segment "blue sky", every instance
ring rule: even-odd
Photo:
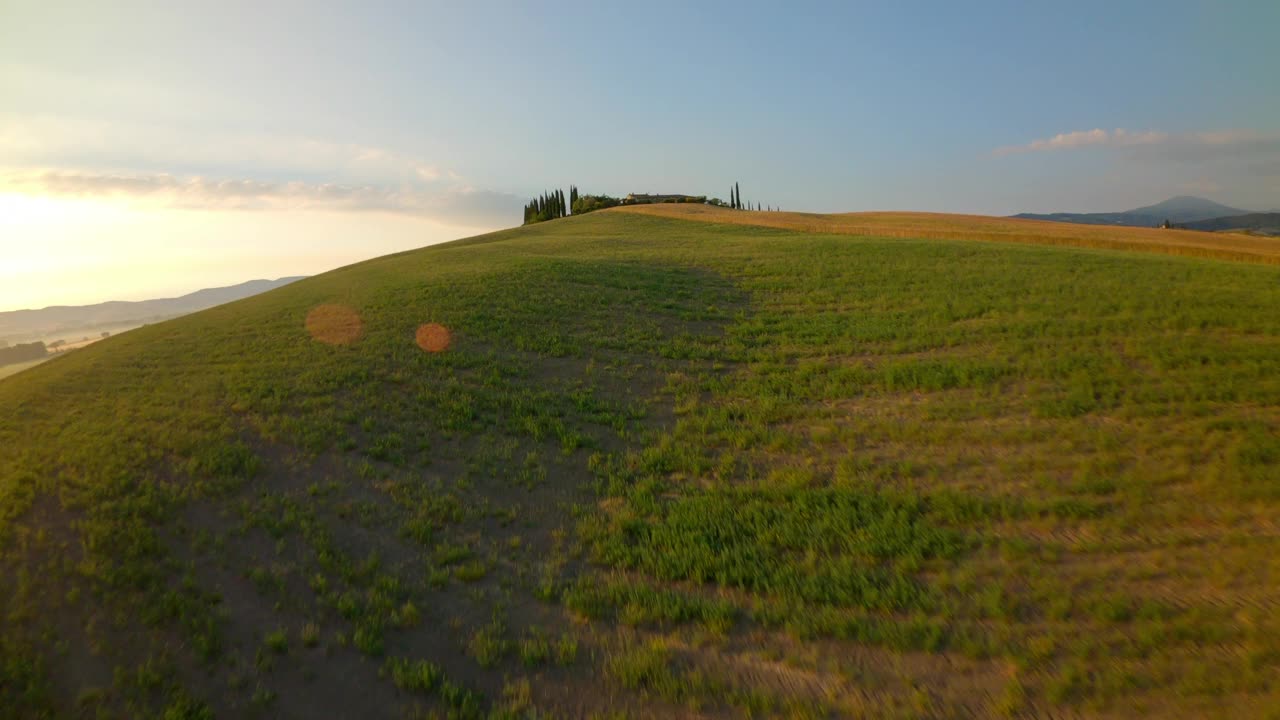
[[[12,260],[0,310],[59,298],[132,297],[266,275],[313,272],[364,257],[517,223],[524,199],[551,185],[608,193],[679,192],[725,196],[736,179],[748,200],[817,212],[898,209],[1005,214],[1021,211],[1109,211],[1192,193],[1250,209],[1280,208],[1279,2],[865,3],[181,2],[115,3],[6,0],[0,12],[0,197],[0,242]],[[93,259],[68,275],[65,259],[106,238],[129,249],[105,274]],[[154,260],[147,272],[125,273],[128,257]]]

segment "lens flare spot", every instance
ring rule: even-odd
[[[426,352],[434,353],[443,352],[451,345],[451,336],[448,329],[437,323],[428,323],[420,326],[416,333],[416,344]]]
[[[359,339],[363,332],[363,324],[359,314],[346,306],[335,304],[324,304],[314,308],[308,313],[305,324],[308,331],[314,340],[333,345],[343,345],[351,343]]]

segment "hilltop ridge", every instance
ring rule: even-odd
[[[768,227],[804,232],[943,240],[970,240],[1099,248],[1225,259],[1273,264],[1280,262],[1280,245],[1269,239],[1211,232],[1191,231],[1168,232],[1156,228],[1108,227],[1003,217],[919,212],[886,211],[833,214],[733,210],[699,205],[647,205],[611,209],[606,212],[628,212],[703,222]]]

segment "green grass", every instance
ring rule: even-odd
[[[687,706],[735,716],[980,716],[1028,709],[1123,716],[1240,716],[1280,700],[1280,617],[1270,581],[1280,570],[1280,268],[1191,258],[1060,247],[811,234],[602,212],[368,261],[257,297],[108,339],[0,383],[0,578],[0,706],[16,717],[75,714],[75,697],[104,715],[291,713],[322,687],[331,712],[479,717],[534,713],[665,716]],[[360,314],[364,336],[347,346],[316,343],[303,326],[308,311],[338,303]],[[414,345],[415,329],[432,321],[450,328],[452,348],[432,355]]]

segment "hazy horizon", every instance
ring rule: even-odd
[[[64,307],[88,307],[115,302],[136,303],[158,300],[167,300],[176,299],[206,290],[215,290],[235,287],[255,282],[273,282],[289,278],[304,278],[312,276],[305,274],[287,274],[278,276],[247,277],[242,280],[213,285],[196,287],[176,284],[170,290],[161,290],[159,294],[139,292],[133,297],[117,297],[73,303],[60,303],[38,307],[0,308],[0,314],[12,312],[41,311]]]
[[[63,305],[84,305],[117,300],[134,301],[176,296],[206,288],[228,286],[252,280],[317,274],[372,257],[486,232],[494,228],[471,228],[441,225],[428,219],[370,213],[348,214],[323,211],[225,212],[120,208],[93,201],[32,201],[22,197],[23,205],[48,203],[52,212],[65,213],[69,207],[77,211],[50,221],[24,220],[0,194],[0,237],[22,236],[23,242],[5,245],[0,274],[0,312]],[[187,235],[186,242],[175,243],[169,240],[175,232]]]
[[[1141,4],[1087,3],[1051,8],[1012,3],[920,8],[812,5],[781,10],[766,3],[581,7],[555,14],[516,3],[445,4],[392,2],[356,9],[297,3],[137,3],[113,6],[20,1],[7,5],[0,35],[0,310],[150,298],[270,276],[313,274],[358,260],[519,224],[522,203],[544,189],[575,184],[585,192],[686,192],[726,197],[730,183],[740,181],[745,200],[801,211],[915,210],[991,214],[1118,211],[1192,194],[1236,207],[1264,211],[1280,207],[1280,96],[1263,91],[1280,56],[1267,33],[1280,23],[1280,6],[1182,1],[1151,12]]]

